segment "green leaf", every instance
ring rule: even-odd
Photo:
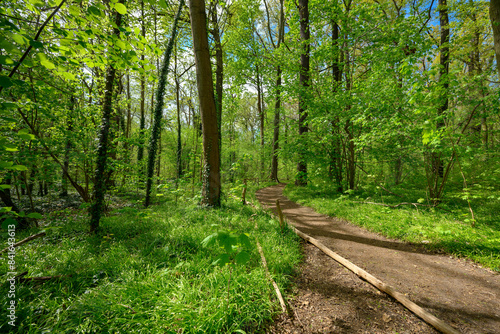
[[[37,138],[34,135],[30,133],[28,129],[22,129],[18,131],[18,136],[22,138],[22,139],[29,140],[33,140]]]
[[[13,163],[12,161],[0,161],[0,168],[3,169],[9,167],[10,167],[14,164]]]
[[[213,233],[204,239],[201,243],[202,247],[207,247],[215,243],[216,239],[218,234],[217,233]]]
[[[235,260],[237,264],[242,265],[246,263],[250,260],[250,256],[247,252],[243,251],[241,252],[240,252],[236,255]]]
[[[17,152],[18,150],[16,146],[12,144],[8,143],[4,143],[2,149],[3,149],[8,152]]]
[[[80,10],[78,6],[72,5],[68,7],[68,9],[71,15],[74,16],[78,16],[80,14]]]
[[[20,34],[13,34],[12,37],[15,42],[21,45],[25,45],[27,43],[27,39],[23,36]]]
[[[164,9],[168,9],[168,6],[165,0],[160,0],[159,2],[160,6]]]
[[[216,265],[223,266],[231,261],[230,260],[229,254],[221,254],[212,264],[212,265]]]
[[[26,166],[22,165],[14,165],[10,167],[5,168],[7,169],[21,171],[26,171],[29,169]]]
[[[0,189],[4,190],[12,188],[11,187],[11,185],[4,184],[0,184]]]
[[[127,9],[126,6],[120,3],[116,3],[115,5],[115,9],[119,14],[123,15],[127,13]]]
[[[14,62],[10,57],[2,55],[0,55],[0,64],[5,65],[10,65],[14,64]]]
[[[17,228],[18,223],[15,219],[8,217],[10,218],[5,219],[2,223],[2,228],[7,230],[9,225],[16,225]]]
[[[0,39],[0,48],[1,48],[5,49],[8,53],[19,54],[21,53],[17,47],[12,43],[11,43],[5,39]]]
[[[0,86],[5,87],[3,88],[8,88],[12,86],[13,84],[12,80],[8,77],[3,75],[0,75]]]
[[[68,80],[72,81],[76,80],[76,79],[75,75],[69,72],[59,72],[62,76]]]
[[[39,213],[33,212],[35,213],[29,213],[27,216],[28,218],[41,219],[44,217]]]
[[[44,1],[40,0],[29,0],[29,2],[37,7],[43,7],[45,5]]]
[[[48,69],[54,69],[55,67],[55,66],[52,62],[47,59],[46,55],[42,53],[38,53],[36,56],[39,60],[41,65],[42,65]]]
[[[0,213],[2,213],[11,212],[12,208],[13,207],[0,207]]]
[[[250,248],[251,246],[250,240],[248,236],[248,234],[244,233],[239,236],[240,243],[245,247]]]
[[[99,17],[102,16],[101,12],[98,7],[93,6],[89,6],[91,7],[88,7],[87,11],[90,15],[99,16]]]
[[[35,40],[30,40],[29,43],[33,48],[38,49],[43,47],[43,43]]]
[[[119,40],[116,40],[115,44],[121,49],[126,49],[126,45],[123,41],[118,39]]]
[[[4,110],[14,109],[17,108],[17,104],[12,102],[5,102],[1,103],[1,109]]]

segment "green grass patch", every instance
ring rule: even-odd
[[[392,208],[376,205],[359,203],[365,201],[389,204],[394,205],[401,202],[408,201],[376,190],[376,188],[342,194],[332,191],[325,186],[310,185],[306,187],[299,187],[289,184],[285,190],[285,195],[292,200],[302,205],[308,206],[323,214],[343,218],[355,224],[388,237],[422,245],[431,250],[442,251],[460,257],[468,258],[484,266],[496,271],[500,271],[500,224],[499,218],[500,201],[490,193],[481,194],[477,189],[471,203],[476,215],[476,223],[474,228],[471,223],[467,203],[462,197],[461,192],[454,193],[450,191],[438,208],[406,206]],[[405,193],[411,202],[422,202],[426,195],[416,190],[406,188],[398,193]]]
[[[102,230],[96,235],[89,235],[85,215],[61,216],[50,223],[46,236],[19,247],[16,251],[16,272],[28,271],[27,277],[66,275],[61,279],[38,283],[16,283],[16,327],[11,327],[5,315],[0,320],[0,332],[35,333],[238,333],[264,331],[265,326],[280,309],[272,287],[265,275],[256,246],[256,237],[261,242],[272,275],[282,289],[287,290],[296,266],[302,258],[298,239],[292,232],[280,233],[278,223],[267,214],[228,198],[220,210],[198,208],[194,200],[184,199],[176,204],[174,199],[147,209],[124,207],[113,211],[101,221]],[[240,246],[249,256],[245,264],[217,265],[212,263],[228,250],[217,244],[202,246],[202,240],[218,231],[248,235],[250,243]],[[10,301],[8,297],[9,284],[3,283],[0,289],[1,306],[5,312]],[[1,261],[0,271],[2,283],[7,280],[7,261]],[[16,242],[39,231],[17,231]],[[2,245],[7,243],[7,230],[0,230]],[[259,229],[253,229],[256,222]]]

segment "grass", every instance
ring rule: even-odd
[[[352,223],[388,237],[422,245],[431,250],[444,252],[459,257],[467,258],[495,271],[500,271],[500,223],[499,219],[500,207],[499,194],[483,189],[475,189],[470,204],[475,211],[477,223],[472,227],[467,203],[463,198],[463,193],[450,191],[438,208],[403,206],[395,208],[359,203],[365,201],[383,203],[392,205],[405,201],[417,202],[425,199],[425,193],[410,188],[392,189],[397,193],[404,193],[409,200],[405,200],[381,191],[375,187],[371,188],[367,187],[363,190],[344,194],[339,194],[333,191],[326,186],[311,185],[303,188],[289,184],[285,190],[285,195],[294,201],[313,208],[320,213],[345,219]]]
[[[267,214],[245,206],[228,197],[220,210],[199,208],[193,199],[181,198],[176,201],[166,196],[163,204],[144,209],[128,206],[112,211],[101,222],[102,229],[97,235],[88,235],[85,215],[80,211],[66,212],[61,215],[53,214],[46,222],[47,236],[21,246],[16,251],[16,272],[28,271],[27,277],[69,275],[59,280],[51,280],[44,283],[16,283],[16,328],[7,324],[8,318],[0,317],[0,332],[20,333],[239,333],[264,331],[266,325],[280,309],[272,287],[266,277],[255,245],[257,237],[263,248],[272,276],[285,291],[290,285],[290,278],[301,258],[300,246],[293,232],[280,233],[278,223]],[[250,236],[250,247],[244,246],[250,257],[245,265],[213,265],[214,260],[226,251],[217,245],[203,247],[202,242],[207,236],[218,231],[231,231],[236,234],[245,233]],[[0,286],[0,297],[2,308],[7,309],[8,284]],[[28,231],[17,231],[16,242],[40,230],[33,229]],[[0,272],[3,283],[7,279],[7,261],[1,261]],[[2,244],[6,244],[7,232],[0,229]],[[256,222],[259,229],[253,229]]]

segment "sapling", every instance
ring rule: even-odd
[[[250,255],[247,250],[251,248],[250,240],[248,234],[242,233],[238,235],[232,232],[220,231],[210,235],[203,240],[201,244],[205,248],[217,243],[217,244],[226,251],[217,257],[212,263],[212,265],[217,265],[222,266],[229,265],[230,267],[227,289],[227,300],[229,304],[229,297],[230,283],[232,271],[236,265],[244,265],[249,261]]]

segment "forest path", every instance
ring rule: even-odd
[[[407,296],[411,300],[462,333],[500,333],[500,276],[469,261],[429,252],[418,246],[386,238],[353,225],[346,221],[316,213],[313,209],[296,204],[282,195],[284,184],[257,190],[256,197],[262,205],[276,212],[275,201],[279,199],[283,214],[301,231],[319,240],[329,248]],[[290,303],[296,311],[297,319],[293,321],[283,315],[269,331],[276,333],[438,333],[433,328],[426,324],[390,297],[382,293],[336,262],[308,242],[304,246],[305,258],[296,281],[296,297]]]

